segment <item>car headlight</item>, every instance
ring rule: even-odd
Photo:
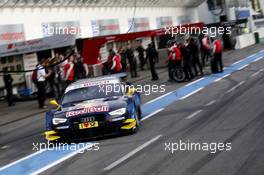
[[[112,116],[120,116],[125,114],[126,112],[126,108],[121,108],[119,109],[108,113]]]
[[[68,120],[64,118],[53,118],[52,121],[53,124],[56,125],[63,123],[64,123]]]

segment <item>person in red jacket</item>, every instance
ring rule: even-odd
[[[207,61],[208,62],[210,55],[210,37],[209,35],[205,35],[203,39],[202,40],[202,51],[203,55],[202,60],[203,66],[206,66]]]
[[[174,43],[169,49],[170,53],[168,59],[168,67],[169,81],[173,80],[172,69],[173,69],[177,66],[181,66],[182,57],[181,52],[176,43]]]
[[[214,56],[213,60],[215,69],[213,72],[214,73],[223,72],[223,68],[222,55],[222,44],[220,40],[221,39],[215,39],[213,43],[213,50]],[[219,69],[220,67],[220,71]]]
[[[116,53],[112,59],[112,65],[111,69],[112,73],[120,73],[122,71],[121,56],[119,53],[118,51],[117,55]]]
[[[74,59],[73,56],[70,56],[68,60],[68,62],[64,67],[64,77],[66,81],[67,86],[73,82],[74,80],[74,62],[73,64]]]
[[[97,60],[96,64],[99,65],[99,66],[101,70],[103,76],[104,74],[104,64],[102,63],[102,59],[100,53],[99,56]]]

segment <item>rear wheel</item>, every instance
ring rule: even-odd
[[[183,82],[184,81],[186,77],[184,73],[183,68],[179,67],[176,68],[172,70],[173,74],[173,79],[177,82]]]

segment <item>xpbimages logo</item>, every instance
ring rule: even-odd
[[[164,147],[165,145],[165,151],[167,151],[171,153],[172,154],[174,154],[175,151],[207,151],[213,154],[217,153],[219,151],[231,151],[232,149],[232,143],[214,142],[209,143],[205,142],[199,143],[201,142],[190,142],[190,140],[184,141],[180,140],[179,142],[165,142]]]
[[[71,143],[71,144],[59,142],[52,142],[46,141],[48,142],[42,142],[32,143],[33,148],[31,149],[34,151],[46,150],[51,151],[64,151],[68,150],[73,151],[78,151],[78,153],[83,153],[86,151],[98,151],[100,150],[99,143]]]
[[[124,92],[128,90],[126,89],[134,89],[135,91],[148,96],[154,93],[164,93],[166,91],[165,86],[165,85],[147,85],[129,85],[111,84],[102,84],[100,85],[99,86],[99,93],[105,93],[105,95],[107,95],[115,93]]]
[[[170,36],[175,37],[178,35],[199,35],[197,34],[209,35],[213,37],[215,37],[219,35],[223,35],[224,33],[228,35],[231,35],[232,33],[231,27],[230,26],[226,27],[209,27],[203,26],[205,27],[192,26],[188,26],[190,25],[184,26],[181,25],[177,27],[172,26],[168,26],[164,28],[165,34],[168,35],[172,35]]]

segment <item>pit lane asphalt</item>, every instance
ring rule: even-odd
[[[104,140],[100,140],[100,151],[93,151],[78,155],[44,172],[44,174],[86,174],[86,172],[93,174],[199,174],[263,174],[264,170],[262,165],[263,159],[261,148],[263,141],[263,137],[261,134],[263,131],[263,100],[264,93],[261,93],[263,88],[263,78],[264,73],[260,72],[257,76],[251,77],[250,76],[264,67],[264,62],[261,60],[222,80],[213,84],[196,94],[186,99],[171,105],[151,119],[144,121],[140,130],[137,134],[109,139]],[[1,147],[6,146],[8,147],[0,150],[0,154],[1,166],[4,165],[32,152],[32,142],[39,142],[44,141],[40,134],[44,129],[44,125],[43,116],[35,116],[30,118],[1,127]],[[232,141],[232,151],[213,154],[201,151],[191,152],[178,152],[171,154],[165,151],[164,142],[177,142],[188,139],[194,142],[222,142],[228,140]],[[103,170],[105,168],[148,141],[159,135],[163,135],[158,140],[149,145],[109,171]],[[263,48],[262,46],[247,49],[242,57],[241,53],[232,56],[230,60],[226,60],[226,64],[228,65]],[[167,83],[167,74],[163,74],[159,83],[165,83],[167,91],[171,91],[184,84]],[[142,96],[145,103],[161,94],[153,94],[150,96]],[[231,89],[244,80],[246,82],[231,93],[224,94]],[[202,109],[201,112],[189,119],[185,118]],[[217,101],[209,106],[204,106],[215,100]],[[148,83],[148,80],[141,83]]]

